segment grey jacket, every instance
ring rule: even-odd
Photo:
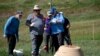
[[[31,14],[27,17],[26,24],[29,28],[31,33],[35,35],[42,35],[44,31],[44,26],[43,15],[42,14],[39,16],[38,17],[33,14]],[[32,23],[35,23],[33,27],[30,27],[31,22]]]

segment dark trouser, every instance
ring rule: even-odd
[[[72,45],[70,35],[70,33],[68,29],[64,32],[64,37],[66,38],[64,38],[66,42],[68,45]]]
[[[56,51],[57,51],[59,47],[58,39],[57,35],[59,34],[53,34],[52,37],[52,49],[54,46],[55,50]]]
[[[32,40],[32,55],[34,56],[38,56],[39,54],[39,49],[43,39],[43,36],[41,35],[36,35],[32,34],[31,36]]]
[[[59,46],[65,45],[64,44],[64,32],[60,32],[62,33],[57,34]]]
[[[59,46],[64,45],[64,33],[62,31],[61,33],[55,34],[52,35],[52,46],[55,47],[55,51],[57,51],[59,47]]]
[[[47,53],[49,50],[49,43],[51,40],[50,39],[51,35],[45,32],[44,32],[45,44],[47,47]]]
[[[7,37],[8,45],[8,51],[9,55],[13,55],[13,51],[15,47],[16,43],[16,39],[15,35],[9,35],[8,33]]]

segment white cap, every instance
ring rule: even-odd
[[[58,12],[62,14],[64,13],[62,12]]]
[[[40,5],[34,5],[33,11],[34,10],[40,10],[42,9],[38,6]]]
[[[52,15],[50,11],[48,11],[47,14],[48,16]]]

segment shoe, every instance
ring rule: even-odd
[[[15,56],[12,54],[8,55],[11,56]]]
[[[38,55],[31,55],[34,56],[40,56]]]
[[[46,44],[43,48],[43,49],[47,51],[48,48]]]
[[[47,53],[48,51],[48,46],[46,44],[43,48],[43,51],[44,49]]]

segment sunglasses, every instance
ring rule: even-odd
[[[36,11],[41,11],[39,10],[33,10]]]

